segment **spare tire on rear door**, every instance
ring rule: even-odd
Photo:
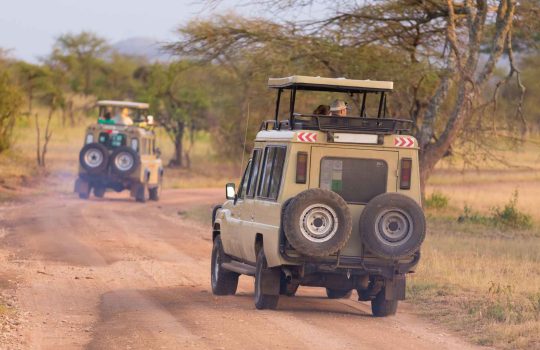
[[[352,228],[351,215],[347,204],[342,197],[334,192],[316,188],[318,189],[311,189],[301,192],[288,203],[283,218],[283,227],[286,237],[291,245],[299,252],[308,256],[327,256],[336,252],[342,248],[350,237]]]
[[[140,164],[140,160],[138,155],[131,147],[123,146],[118,148],[112,153],[111,158],[111,168],[112,172],[118,175],[122,176],[126,176],[132,173]]]
[[[371,252],[383,258],[396,259],[407,257],[418,251],[425,237],[426,226],[425,221],[425,217],[422,208],[412,199],[406,196],[395,193],[384,193],[374,198],[367,204],[362,212],[360,219],[360,233],[363,242],[369,250]]]
[[[97,143],[91,143],[83,146],[80,152],[79,156],[79,160],[82,167],[84,169],[91,174],[96,174],[105,171],[107,167],[109,158],[109,154],[107,148],[101,144]]]

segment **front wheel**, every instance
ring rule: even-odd
[[[255,305],[257,309],[276,309],[279,298],[279,290],[281,275],[280,271],[273,269],[268,269],[266,258],[262,247],[257,254],[256,264],[255,285],[255,294],[254,292]],[[266,294],[264,288],[269,286],[272,287],[277,287],[277,293],[273,294]]]
[[[373,316],[378,317],[385,317],[395,315],[397,311],[398,304],[398,300],[393,299],[388,301],[385,297],[385,292],[384,287],[376,296],[371,302],[372,312]]]
[[[226,258],[223,248],[220,236],[218,235],[214,240],[211,261],[211,281],[212,291],[214,295],[234,295],[237,289],[239,274],[224,269],[221,265]]]
[[[107,189],[103,186],[97,186],[93,188],[94,196],[98,198],[103,198],[105,194],[106,190]]]

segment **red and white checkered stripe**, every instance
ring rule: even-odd
[[[394,140],[394,146],[399,147],[404,147],[409,148],[414,146],[414,139],[413,137],[405,136],[396,136]]]
[[[298,141],[305,142],[316,142],[317,140],[317,133],[309,132],[299,132],[298,131],[297,136]]]

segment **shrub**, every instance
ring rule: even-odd
[[[4,151],[10,147],[13,129],[17,115],[22,104],[22,96],[17,87],[11,84],[7,71],[2,73],[0,73],[0,153]]]
[[[497,225],[519,229],[525,229],[532,228],[533,225],[531,216],[525,213],[520,212],[518,208],[517,209],[518,192],[519,191],[515,190],[512,195],[509,202],[505,204],[503,208],[495,207],[492,210],[492,218],[493,222]]]
[[[466,221],[480,224],[496,226],[497,227],[519,229],[529,229],[533,227],[532,217],[528,214],[522,212],[517,208],[518,192],[516,189],[512,195],[508,203],[505,204],[503,208],[497,207],[491,208],[491,215],[483,215],[472,210],[474,209],[465,204],[463,213],[458,217],[458,222],[464,222]]]
[[[430,196],[426,198],[425,203],[425,204],[427,208],[438,209],[443,209],[447,207],[449,202],[449,198],[445,195],[440,192],[436,191],[434,191]]]

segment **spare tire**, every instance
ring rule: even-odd
[[[91,174],[95,174],[100,173],[105,171],[107,167],[109,158],[109,152],[107,148],[103,145],[98,143],[90,143],[85,145],[84,145],[80,152],[79,156],[79,160],[82,167],[84,169]]]
[[[334,192],[316,188],[318,189],[311,189],[301,192],[288,203],[283,219],[283,228],[285,235],[289,242],[298,252],[308,256],[327,256],[336,252],[342,248],[346,243],[351,235],[352,227],[351,216],[349,208],[343,198]]]
[[[425,237],[426,229],[425,217],[422,208],[412,199],[406,196],[395,193],[384,193],[374,198],[367,204],[362,212],[360,219],[360,233],[363,242],[369,251],[383,258],[396,259],[407,257],[418,251]]]
[[[137,153],[131,148],[126,146],[123,146],[118,148],[112,153],[111,158],[111,171],[117,175],[126,176],[132,173],[140,164],[140,159]]]

